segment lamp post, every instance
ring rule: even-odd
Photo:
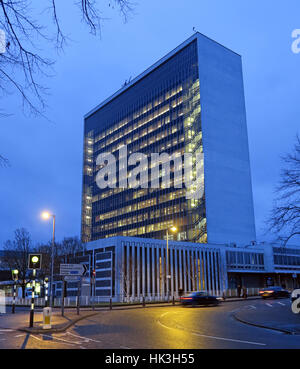
[[[174,226],[173,225],[170,229],[167,229],[166,236],[166,272],[166,280],[167,298],[169,303],[169,279],[173,278],[172,277],[169,273],[170,273],[169,262],[169,251],[168,246],[169,230],[173,233],[175,233],[177,232],[177,228]],[[172,292],[173,294],[173,291]]]
[[[51,274],[50,281],[49,306],[52,307],[53,303],[53,283],[54,265],[54,252],[55,234],[55,215],[50,213],[46,211],[42,213],[42,218],[46,220],[50,218],[51,216],[53,219],[53,228],[52,241],[51,260]]]

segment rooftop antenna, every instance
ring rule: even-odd
[[[129,79],[130,80],[125,80],[124,84],[121,86],[124,87],[130,83],[132,79],[131,75]]]
[[[193,30],[196,34],[198,32],[195,27],[193,27]]]

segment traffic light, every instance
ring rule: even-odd
[[[42,255],[40,254],[29,254],[28,268],[31,269],[41,269],[41,265]]]

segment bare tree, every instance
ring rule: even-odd
[[[4,244],[4,251],[3,262],[10,270],[17,269],[19,272],[19,283],[22,288],[22,297],[25,297],[25,290],[27,281],[28,271],[28,256],[31,250],[31,240],[29,232],[25,228],[16,229],[14,240],[7,240]]]
[[[44,7],[49,17],[49,23],[43,11],[43,18],[40,17],[37,10],[30,7],[30,0],[0,0],[0,29],[5,33],[5,39],[0,40],[2,50],[6,48],[5,52],[0,53],[0,93],[6,94],[16,90],[21,96],[24,108],[28,108],[30,113],[42,115],[46,105],[45,96],[47,90],[45,86],[39,82],[39,77],[51,75],[54,61],[42,54],[40,46],[44,41],[51,47],[55,46],[59,51],[65,46],[67,39],[60,21],[63,15],[59,13],[59,2],[56,0],[48,0],[48,5]],[[95,35],[101,31],[102,17],[98,4],[100,4],[100,0],[74,0],[73,4],[80,9],[82,21],[88,26],[90,33]],[[129,13],[132,11],[133,7],[129,0],[112,0],[106,2],[109,7],[118,9],[126,21]],[[54,25],[53,30],[49,27],[50,21]],[[45,19],[45,24],[41,23],[41,19]]]
[[[84,250],[83,244],[81,242],[78,237],[66,237],[60,242],[56,242],[54,246],[54,274],[59,274],[59,270],[60,264],[64,260],[68,261],[68,256],[74,256],[75,254]],[[51,265],[52,243],[50,242],[47,244],[39,244],[35,247],[35,251],[42,254],[42,267],[38,274],[38,276],[42,279],[50,275],[51,271]]]
[[[282,157],[282,160],[285,166],[281,173],[281,178],[279,184],[276,189],[277,196],[274,203],[269,219],[268,218],[269,229],[279,234],[284,231],[285,236],[280,238],[284,240],[284,246],[289,239],[295,235],[300,234],[300,138],[298,135],[292,152]]]

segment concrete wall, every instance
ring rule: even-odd
[[[232,242],[245,245],[256,238],[251,177],[250,168],[243,81],[241,58],[240,56],[204,36],[199,34],[198,41],[200,91],[200,99],[202,115],[202,127],[203,135],[205,188],[207,219],[208,243],[228,243]]]

